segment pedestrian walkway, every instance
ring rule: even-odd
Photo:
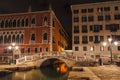
[[[68,80],[76,80],[84,78],[87,78],[82,80],[87,80],[91,79],[89,80],[102,80],[98,77],[90,70],[89,69],[88,67],[73,67],[76,68],[83,68],[83,71],[72,71],[69,73]],[[88,79],[88,78],[89,78],[89,79]]]
[[[102,80],[120,80],[120,67],[119,67],[115,65],[108,65],[104,66],[92,67],[89,67],[89,69],[97,76]]]

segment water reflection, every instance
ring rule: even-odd
[[[16,72],[14,73],[1,78],[0,79],[1,80],[67,80],[68,72],[67,72],[63,74],[61,74],[61,73],[56,70],[58,69],[47,67],[46,68],[34,69],[30,71],[20,72]]]

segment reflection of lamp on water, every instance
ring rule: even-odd
[[[67,72],[68,70],[68,69],[65,63],[59,65],[61,66],[56,68],[58,69],[56,70],[60,70],[58,71],[63,74]]]
[[[10,63],[14,63],[14,52],[16,49],[17,51],[19,47],[15,45],[17,44],[13,43],[7,48],[10,50],[12,50],[12,62]]]
[[[108,45],[110,52],[110,63],[112,64],[113,63],[112,58],[112,46],[113,48],[112,42],[112,38],[109,38],[108,40],[110,44]],[[114,40],[113,44],[116,45],[119,43],[115,41]],[[103,42],[103,45],[106,46],[107,44],[107,42]]]

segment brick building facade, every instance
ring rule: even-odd
[[[16,45],[20,47],[19,48],[20,55],[25,55],[39,53],[49,53],[55,51],[61,51],[67,49],[68,45],[68,36],[57,18],[52,10],[46,10],[48,11],[43,11],[31,12],[21,13],[5,14],[1,14],[0,17],[0,60],[4,60],[9,58],[12,54],[13,51],[9,50],[8,47],[9,45],[10,47],[11,43],[16,43]]]

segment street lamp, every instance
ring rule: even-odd
[[[12,50],[12,62],[14,65],[14,52],[16,49],[17,51],[19,47],[15,45],[17,44],[13,43],[7,48],[10,50]]]
[[[110,44],[109,44],[108,48],[109,46],[110,54],[110,63],[112,64],[113,63],[112,58],[112,48],[114,43],[115,47],[118,43],[119,42],[115,41],[112,43],[112,38],[109,38],[108,40]],[[106,46],[107,44],[107,42],[103,42],[103,45]]]

